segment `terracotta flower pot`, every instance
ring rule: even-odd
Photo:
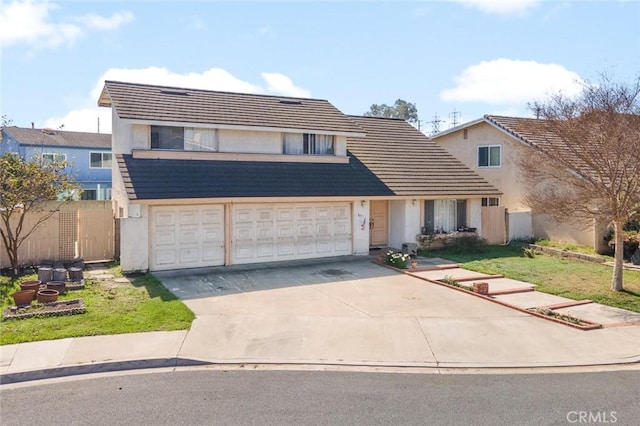
[[[37,280],[35,281],[27,281],[20,283],[20,286],[21,290],[32,290],[34,291],[33,300],[35,300],[37,296],[37,293],[40,289],[41,283],[42,285],[41,281]]]
[[[415,261],[412,261],[411,263],[411,267],[412,269],[416,269],[418,265],[419,264]]]
[[[47,289],[43,289],[38,292],[38,294],[37,298],[39,303],[48,303],[57,301],[59,293],[57,290]]]
[[[46,284],[46,288],[49,289],[56,290],[58,291],[60,295],[66,294],[67,289],[66,288],[66,282],[64,281],[51,281]]]
[[[21,290],[12,294],[13,299],[16,306],[29,306],[34,298],[35,290]]]

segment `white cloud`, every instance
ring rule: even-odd
[[[491,14],[508,15],[516,14],[517,15],[525,13],[542,1],[540,0],[452,0],[463,4],[468,7],[475,8],[483,12]]]
[[[128,11],[122,11],[113,14],[111,17],[105,17],[95,14],[90,14],[80,17],[74,18],[74,20],[83,24],[89,29],[104,30],[111,30],[116,29],[123,24],[131,22],[134,20],[134,15]]]
[[[23,1],[15,0],[11,2],[0,6],[0,46],[6,47],[18,44],[25,44],[38,48],[45,47],[52,48],[64,44],[72,44],[89,30],[112,30],[125,23],[132,21],[134,17],[131,12],[124,11],[116,13],[110,17],[104,17],[94,14],[87,15],[83,17],[72,17],[66,22],[55,22],[51,16],[53,11],[59,8],[55,3],[27,0]]]
[[[262,73],[261,76],[267,87],[239,79],[224,69],[218,68],[212,68],[201,73],[195,73],[179,74],[162,67],[150,67],[141,69],[135,69],[113,68],[106,71],[98,80],[85,100],[64,115],[50,118],[38,123],[38,127],[46,127],[57,128],[64,123],[64,130],[69,130],[93,132],[97,132],[97,119],[100,118],[100,133],[111,133],[111,110],[107,108],[100,108],[96,106],[98,98],[103,88],[105,80],[111,80],[189,88],[247,93],[266,94],[300,97],[310,97],[309,91],[296,86],[287,75],[276,73]]]
[[[267,89],[270,93],[289,96],[300,97],[310,97],[310,93],[306,90],[295,86],[292,81],[288,76],[278,73],[262,73],[262,78],[266,81],[268,85]]]
[[[468,67],[461,74],[455,78],[456,87],[441,91],[440,98],[447,102],[481,102],[491,104],[505,104],[510,105],[530,102],[536,100],[541,100],[551,94],[561,92],[568,96],[572,96],[580,92],[582,82],[579,75],[557,64],[544,64],[533,61],[514,60],[502,58],[490,61],[485,61]]]

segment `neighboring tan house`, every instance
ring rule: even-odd
[[[83,191],[80,198],[84,200],[111,200],[111,170],[112,166],[111,149],[111,134],[104,134],[46,129],[23,128],[11,126],[2,128],[2,142],[0,146],[0,155],[9,152],[13,152],[28,160],[39,157],[44,161],[57,160],[67,160],[69,172],[81,187]]]
[[[426,223],[435,221],[442,226],[464,225],[482,229],[481,197],[498,197],[501,193],[403,120],[354,117],[344,115],[326,100],[231,93],[106,81],[98,105],[113,108],[112,144],[116,163],[113,169],[113,205],[121,226],[120,260],[123,270],[160,270],[368,254],[371,246],[401,246],[404,242],[414,243]]]
[[[587,228],[569,223],[559,223],[542,213],[533,213],[523,200],[527,190],[527,184],[516,160],[522,155],[526,155],[531,146],[550,139],[544,120],[538,119],[486,115],[481,118],[431,136],[431,140],[440,145],[501,191],[503,196],[483,199],[483,205],[497,205],[505,207],[507,212],[508,239],[541,238],[567,242],[591,247],[599,251],[605,250],[607,246],[604,238],[608,231],[606,227],[593,225]]]

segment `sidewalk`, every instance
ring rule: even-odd
[[[618,365],[640,362],[640,325],[622,326],[583,331],[548,321],[490,301],[424,281],[427,276],[434,280],[438,270],[403,274],[371,263],[369,257],[326,264],[313,263],[252,271],[243,270],[190,273],[188,279],[178,274],[158,274],[160,279],[192,309],[197,317],[190,330],[84,337],[0,346],[0,379],[4,384],[45,378],[134,369],[214,364],[264,364],[362,366],[435,368],[521,368]],[[559,302],[556,296],[527,291],[496,296],[515,305],[554,305]],[[526,283],[492,277],[489,284],[494,291],[524,287]],[[475,280],[473,272],[451,268],[439,272]],[[640,314],[622,313],[626,320],[635,320]],[[601,314],[606,320],[619,321],[607,312]],[[585,304],[567,309],[585,309]]]

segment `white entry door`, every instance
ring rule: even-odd
[[[224,205],[211,205],[207,206],[189,206],[151,207],[150,240],[150,270],[163,270],[224,265],[225,256],[224,227]]]
[[[237,204],[232,207],[232,224],[231,263],[238,264],[323,257],[352,254],[351,208],[349,203],[289,203],[285,204]]]

